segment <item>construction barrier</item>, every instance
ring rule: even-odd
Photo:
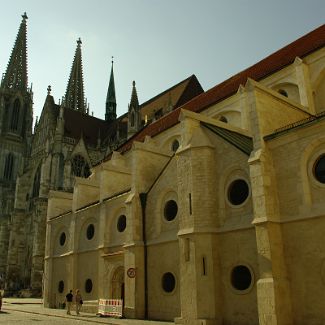
[[[123,315],[123,300],[119,299],[99,299],[99,303],[98,312],[101,316],[105,316],[122,317]]]

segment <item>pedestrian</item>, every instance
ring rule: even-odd
[[[65,300],[67,307],[67,314],[70,315],[71,315],[71,307],[73,299],[72,289],[71,291],[70,289],[70,291],[66,296],[66,300]]]
[[[2,293],[0,290],[0,310],[1,312],[2,304]]]
[[[79,315],[80,313],[81,308],[83,303],[82,297],[78,288],[76,291],[75,297],[76,307],[76,314]]]

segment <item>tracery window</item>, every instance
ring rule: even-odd
[[[38,166],[40,167],[38,167],[34,177],[33,186],[32,197],[37,197],[39,194],[40,187],[41,171],[41,165]]]
[[[9,180],[11,180],[13,176],[13,169],[14,161],[14,157],[12,153],[9,153],[6,158],[5,162],[4,175],[4,179]]]
[[[133,127],[135,124],[135,114],[133,110],[131,113],[131,126]]]
[[[10,128],[11,130],[16,131],[18,128],[19,115],[20,107],[20,102],[18,98],[15,99],[12,112]]]
[[[88,164],[84,158],[80,155],[77,155],[73,158],[72,163],[72,174],[79,177],[83,177],[86,178],[90,176],[90,168]]]

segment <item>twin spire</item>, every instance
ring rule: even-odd
[[[82,43],[80,37],[77,41],[77,46],[71,71],[66,92],[65,99],[65,105],[70,108],[79,111],[84,114],[88,113],[84,96],[83,74],[82,65],[81,45]]]
[[[25,12],[22,16],[22,20],[12,52],[8,64],[7,69],[1,82],[1,87],[8,89],[11,89],[27,91],[28,80],[27,73],[27,24],[26,22],[28,18]]]
[[[27,16],[24,12],[17,36],[9,61],[6,71],[1,81],[1,88],[27,91],[28,80],[27,69]],[[80,37],[77,41],[77,45],[69,79],[65,96],[64,101],[65,106],[85,114],[88,114],[88,109],[84,94],[83,71],[82,64],[81,41]],[[105,120],[112,121],[116,119],[116,97],[114,77],[113,66],[113,56],[112,58],[112,62],[110,78],[106,101],[106,107]]]

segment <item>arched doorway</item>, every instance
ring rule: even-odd
[[[124,268],[125,267],[121,266],[117,268],[113,274],[111,284],[111,298],[114,299],[122,299],[124,303]]]

